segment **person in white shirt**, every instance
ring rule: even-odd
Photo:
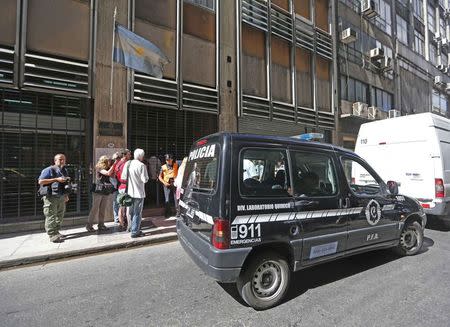
[[[131,219],[131,237],[134,238],[144,236],[140,228],[142,216],[143,205],[145,197],[145,184],[149,179],[147,169],[144,163],[142,162],[144,158],[144,150],[140,149],[136,149],[134,152],[134,160],[129,161],[124,168],[121,178],[123,180],[127,180],[128,186],[127,192],[133,200],[132,204],[129,208],[128,214]]]

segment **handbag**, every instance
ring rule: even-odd
[[[105,195],[109,195],[115,192],[117,190],[114,186],[110,181],[108,176],[105,176],[100,174],[100,178],[98,178],[96,183],[93,183],[91,190],[94,193]]]
[[[128,176],[129,178],[128,170],[130,163],[131,165],[131,160],[130,162],[126,167],[126,177],[127,175],[126,182],[126,188],[124,193],[119,193],[117,197],[117,201],[121,207],[129,207],[132,205],[133,201],[132,197],[127,193],[128,189]]]

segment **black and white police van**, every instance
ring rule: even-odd
[[[201,139],[194,144],[189,154],[183,180],[180,207],[181,214],[177,222],[177,231],[180,243],[198,266],[210,276],[220,282],[236,283],[240,296],[254,309],[266,309],[279,303],[287,292],[292,272],[324,262],[372,250],[393,247],[400,255],[414,255],[422,248],[426,216],[417,200],[399,194],[396,182],[385,183],[367,163],[353,152],[327,144],[301,141],[291,138],[225,133],[218,133]]]

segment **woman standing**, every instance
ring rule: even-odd
[[[97,227],[99,232],[109,229],[104,224],[105,215],[112,215],[112,205],[114,188],[110,181],[110,177],[113,173],[113,166],[111,166],[109,158],[106,156],[101,156],[96,165],[96,188],[93,193],[93,202],[91,210],[89,214],[86,230],[90,232],[96,231],[93,226],[94,221],[97,221]]]

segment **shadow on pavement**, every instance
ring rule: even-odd
[[[288,302],[293,299],[300,296],[310,289],[320,287],[363,272],[402,258],[390,249],[378,250],[360,254],[330,262],[321,264],[296,272],[291,275],[291,283],[290,288],[285,298],[281,304]],[[244,306],[248,306],[239,295],[235,284],[218,283],[224,290],[238,302]],[[416,255],[420,255],[428,251],[428,249],[434,245],[434,241],[430,238],[424,237],[423,249]]]
[[[431,216],[432,217],[429,217],[426,225],[426,229],[429,229],[437,231],[446,232],[450,231],[450,225],[447,225],[441,220]]]

